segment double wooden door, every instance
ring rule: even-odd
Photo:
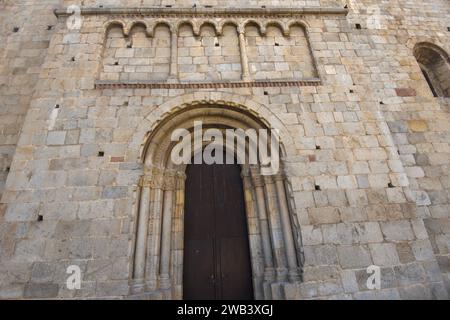
[[[211,300],[220,299],[253,299],[252,276],[243,189],[239,165],[221,165],[191,164],[187,169],[184,227],[183,297],[189,300],[206,299]]]

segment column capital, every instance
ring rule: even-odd
[[[264,183],[267,185],[268,184],[273,184],[275,179],[274,180],[274,176],[263,176]]]
[[[175,190],[176,182],[176,173],[177,172],[169,170],[171,171],[166,171],[163,176],[162,187],[164,191],[168,191]]]
[[[274,181],[278,182],[279,181],[284,181],[286,177],[286,175],[282,172],[280,172],[276,174],[273,177]]]
[[[150,187],[151,185],[152,178],[151,175],[144,175],[140,177],[139,186],[142,187]]]

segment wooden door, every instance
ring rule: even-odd
[[[253,299],[252,277],[248,236],[242,183],[239,165],[189,165],[187,169],[185,212],[183,283],[183,297],[188,300],[207,299]]]

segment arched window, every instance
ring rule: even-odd
[[[450,59],[448,54],[441,48],[433,44],[423,42],[417,44],[414,49],[414,56],[419,64],[425,79],[432,92],[435,97],[450,97]]]

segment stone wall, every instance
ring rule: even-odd
[[[21,127],[28,109],[41,66],[46,56],[50,38],[53,34],[56,19],[51,9],[57,7],[61,1],[57,0],[49,1],[19,1],[1,0],[0,5],[0,113],[0,195],[3,191],[4,186],[19,137]]]
[[[109,297],[121,298],[129,295],[130,277],[136,222],[136,191],[143,172],[141,149],[150,128],[179,106],[205,101],[244,106],[270,123],[280,123],[291,139],[293,152],[285,161],[295,220],[302,233],[297,244],[304,256],[303,281],[286,287],[285,297],[301,299],[405,299],[414,298],[447,299],[449,290],[450,182],[449,109],[447,100],[433,96],[412,53],[416,42],[431,42],[449,52],[448,3],[444,0],[422,2],[399,0],[386,3],[375,1],[351,1],[348,15],[330,12],[300,14],[297,18],[305,24],[305,31],[295,26],[289,38],[282,35],[281,29],[269,25],[264,38],[253,25],[243,29],[249,66],[246,74],[237,29],[227,26],[218,38],[210,25],[201,29],[199,37],[193,37],[194,28],[182,24],[179,32],[176,77],[165,81],[165,75],[173,76],[173,50],[168,61],[169,28],[162,26],[155,39],[146,37],[142,27],[135,28],[132,48],[127,48],[127,41],[116,27],[107,32],[105,24],[119,18],[104,14],[84,16],[81,30],[67,30],[64,17],[60,17],[51,32],[42,36],[30,35],[13,45],[20,33],[2,32],[7,44],[3,47],[0,74],[3,131],[6,165],[11,167],[2,200],[0,215],[0,298]],[[30,12],[41,8],[51,22],[56,20],[50,9],[79,1],[45,1],[45,5],[32,1],[32,6],[2,4],[8,12]],[[249,1],[247,5],[288,6],[343,6],[335,1]],[[66,267],[73,264],[80,265],[83,275],[82,290],[72,291],[65,287]],[[368,290],[366,269],[371,263],[382,267],[382,290]],[[84,1],[85,6],[126,6],[154,5],[154,1]],[[14,22],[21,21],[30,32],[49,23],[41,18],[32,23],[17,18],[1,25],[9,31]],[[252,18],[264,26],[274,19],[286,24],[293,18],[269,16],[243,17],[239,15],[238,21]],[[155,41],[162,50],[161,68],[154,68],[159,55],[151,55]],[[138,22],[136,17],[125,16],[122,27]],[[220,23],[224,17],[211,15],[208,19]],[[163,5],[179,6],[178,1],[162,1]],[[199,1],[199,5],[219,5],[214,1]],[[13,69],[22,60],[28,68]],[[43,46],[29,52],[30,39],[33,46]],[[227,60],[213,59],[220,52]],[[304,82],[274,81],[285,78]],[[374,18],[374,13],[381,18],[381,27]],[[236,1],[228,1],[227,6],[236,7]],[[205,87],[198,85],[199,80],[207,82]],[[320,83],[307,81],[319,77]],[[51,40],[44,47],[42,39]],[[5,134],[10,125],[12,134]],[[285,62],[273,60],[283,57]]]

